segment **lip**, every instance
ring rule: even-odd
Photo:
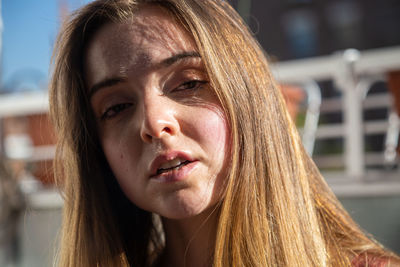
[[[191,170],[196,166],[198,161],[187,152],[179,151],[166,151],[168,152],[161,153],[157,156],[153,160],[150,165],[150,179],[158,179],[161,181],[175,181],[184,179]],[[160,167],[163,164],[176,158],[180,158],[186,161],[191,162],[177,170],[170,171],[165,173],[157,174],[157,171]]]

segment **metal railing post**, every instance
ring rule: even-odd
[[[345,166],[347,175],[353,179],[359,180],[363,178],[365,172],[364,145],[362,103],[361,93],[358,86],[359,79],[355,71],[355,65],[360,57],[360,51],[353,49],[343,51],[341,65],[336,76],[335,81],[338,88],[342,91],[343,97],[343,107],[344,133]]]

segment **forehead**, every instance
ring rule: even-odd
[[[87,74],[90,74],[96,66],[108,66],[121,70],[135,68],[144,68],[153,63],[181,52],[193,50],[197,50],[193,39],[189,33],[171,15],[167,10],[156,6],[145,6],[138,10],[133,17],[123,22],[117,23],[108,23],[99,29],[90,42],[86,51],[85,63]]]

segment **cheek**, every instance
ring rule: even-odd
[[[202,127],[203,131],[203,135],[209,140],[209,142],[217,147],[221,147],[225,145],[227,138],[228,133],[227,126],[225,119],[218,114],[211,117],[206,124]]]
[[[127,160],[127,156],[120,145],[112,143],[113,142],[106,142],[104,143],[103,144],[103,149],[107,160],[114,174],[117,178],[123,173],[127,172],[129,170],[126,170],[126,165],[125,161]]]
[[[107,160],[114,174],[117,178],[119,180],[124,177],[129,173],[136,173],[137,164],[129,164],[129,162],[139,162],[139,158],[140,148],[137,144],[133,138],[128,138],[129,134],[124,131],[120,131],[116,134],[114,136],[103,139],[102,146]],[[135,149],[131,149],[134,147]]]
[[[201,115],[197,116],[193,124],[197,131],[199,135],[200,145],[209,153],[220,160],[224,159],[228,151],[227,149],[229,146],[229,129],[228,124],[226,118],[224,114],[220,108],[211,108],[213,109],[208,109],[202,112]]]
[[[134,191],[134,188],[140,188],[139,184],[140,180],[135,176],[139,173],[142,173],[142,169],[140,163],[139,165],[140,160],[137,153],[135,149],[128,149],[128,143],[121,140],[120,142],[111,142],[110,140],[106,140],[109,141],[102,144],[106,158],[111,169],[121,189],[128,198],[129,198],[134,204],[136,200],[133,196],[141,195]],[[138,162],[136,164],[130,164],[130,162]]]
[[[229,165],[231,149],[230,146],[230,128],[225,115],[222,111],[218,110],[218,112],[213,111],[209,113],[207,117],[202,121],[197,123],[198,128],[200,132],[199,133],[202,137],[200,144],[205,152],[206,150],[207,158],[206,160],[209,172],[208,175],[211,180],[207,180],[205,188],[209,188],[212,183],[213,189],[209,189],[206,191],[212,192],[211,198],[211,202],[215,203],[223,198],[225,188],[226,188],[227,179],[229,172]]]

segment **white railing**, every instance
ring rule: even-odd
[[[34,114],[42,114],[48,112],[49,105],[48,100],[48,96],[47,92],[43,91],[36,91],[34,92],[26,92],[22,93],[8,94],[0,95],[0,119],[5,117],[12,116],[20,116]]]
[[[390,107],[392,103],[389,94],[380,94],[365,98],[371,85],[378,81],[385,81],[386,74],[391,71],[400,70],[400,46],[396,47],[378,49],[361,52],[357,50],[351,49],[336,53],[330,56],[276,63],[272,67],[275,78],[282,83],[300,84],[310,80],[317,81],[331,80],[343,96],[339,99],[324,101],[321,107],[321,111],[338,111],[338,104],[342,106],[343,118],[343,123],[323,125],[319,126],[315,138],[343,137],[344,143],[344,154],[325,157],[325,162],[334,162],[343,161],[345,165],[345,173],[326,173],[327,182],[336,180],[343,181],[336,188],[345,195],[359,194],[353,189],[363,187],[363,192],[368,195],[389,192],[388,194],[400,193],[400,171],[396,170],[383,173],[382,172],[366,171],[366,162],[375,161],[381,156],[373,153],[366,155],[364,147],[364,134],[384,133],[386,137],[386,149],[383,153],[382,161],[395,161],[394,147],[398,141],[400,119],[393,111],[387,120],[364,122],[363,116],[363,109],[377,107]],[[378,186],[372,185],[366,181],[377,180],[370,177],[386,176],[386,181]]]

